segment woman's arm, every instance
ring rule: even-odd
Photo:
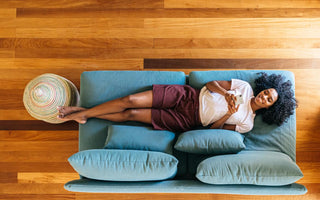
[[[213,81],[206,83],[206,86],[209,91],[218,93],[224,96],[228,93],[226,92],[231,89],[231,81]]]
[[[220,129],[235,130],[236,126],[236,125],[225,124],[225,123],[230,117],[230,116],[238,111],[240,105],[236,106],[235,107],[234,101],[230,101],[228,104],[228,112],[221,118],[212,124],[211,129]]]
[[[225,97],[225,98],[227,102],[228,103],[232,101],[233,101],[234,96],[227,92],[227,91],[231,89],[231,81],[213,81],[206,83],[206,85],[207,89],[211,92],[215,92],[220,94]]]
[[[214,122],[210,128],[213,129],[223,129],[226,121],[228,120],[231,115],[227,113],[227,115],[226,113],[223,117],[218,120]]]

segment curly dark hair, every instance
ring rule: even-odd
[[[255,96],[259,94],[262,91],[269,88],[275,88],[278,94],[278,99],[272,106],[267,109],[259,109],[256,114],[261,114],[263,121],[269,124],[276,124],[279,126],[288,120],[289,116],[293,114],[295,109],[297,106],[297,101],[294,96],[294,92],[292,88],[292,84],[289,80],[285,82],[285,78],[283,76],[274,74],[268,75],[262,72],[257,74],[261,75],[255,81],[256,86],[254,90]]]

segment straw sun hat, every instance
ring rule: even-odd
[[[24,106],[31,116],[37,119],[42,120],[46,122],[56,124],[65,122],[57,118],[58,113],[57,108],[59,106],[79,106],[79,93],[77,89],[73,83],[63,77],[53,74],[48,73],[39,76],[30,81],[27,85],[24,91],[23,100]]]

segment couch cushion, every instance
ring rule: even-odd
[[[65,189],[69,191],[78,192],[103,193],[119,193],[122,197],[124,193],[129,195],[133,193],[166,193],[157,195],[164,199],[169,196],[176,196],[177,193],[186,193],[183,196],[188,196],[186,199],[190,199],[194,196],[215,196],[211,198],[198,198],[201,199],[215,199],[219,195],[207,195],[210,194],[221,194],[222,197],[217,199],[228,199],[225,194],[255,195],[301,195],[307,192],[305,186],[295,183],[288,185],[275,187],[251,185],[218,185],[206,184],[196,180],[169,180],[157,182],[121,182],[103,181],[99,181],[88,179],[80,179],[71,181],[65,184]],[[249,197],[234,197],[229,199],[257,199],[257,197]],[[264,199],[281,199],[281,197],[261,197]],[[293,196],[287,198],[300,199],[299,197],[291,197]],[[109,194],[104,194],[99,196],[105,197]],[[167,198],[170,199],[181,199],[179,198]],[[186,194],[191,194],[190,197]]]
[[[176,158],[168,154],[158,152],[127,150],[108,150],[98,149],[96,150],[88,150],[79,152],[71,156],[68,160],[72,166],[80,175],[91,179],[111,181],[141,181],[162,180],[172,178],[174,177],[177,171],[177,166],[178,162]]]
[[[296,116],[295,114],[290,117],[288,121],[279,127],[280,126],[274,125],[269,125],[263,122],[261,116],[256,116],[254,124],[254,128],[249,132],[245,134],[245,138],[244,142],[246,146],[246,150],[250,150],[273,151],[282,152],[288,155],[295,161],[296,153],[295,155],[296,147]],[[207,82],[214,80],[230,80],[233,78],[244,80],[250,83],[254,87],[254,80],[259,76],[257,73],[263,70],[241,70],[240,71],[234,70],[236,71],[199,71],[191,72],[189,76],[189,84],[193,87],[201,89]],[[294,84],[294,76],[292,72],[286,71],[264,70],[263,71],[268,74],[280,74],[284,76]]]
[[[262,185],[275,186],[291,184],[303,177],[302,173],[296,163],[291,160],[290,157],[282,153],[267,151],[243,151],[235,155],[224,155],[211,157],[201,162],[198,167],[196,176],[201,182],[212,184],[247,184]]]
[[[243,141],[244,137],[240,133],[233,131],[218,129],[209,129],[207,130],[194,130],[186,132],[180,135],[174,147],[175,148],[180,151],[197,154],[221,154],[236,153],[240,151],[245,148]]]
[[[83,72],[81,76],[80,98],[81,102],[81,106],[89,108],[107,101],[126,96],[127,95],[136,93],[152,89],[152,84],[178,84],[182,85],[186,83],[185,73],[181,72],[151,71],[91,71],[89,72]],[[108,129],[108,125],[114,124],[131,125],[143,125],[145,124],[131,122],[125,123],[114,123],[109,121],[97,119],[89,119],[86,124],[80,125],[79,138],[79,149],[82,150],[103,148],[107,135]]]
[[[167,131],[154,130],[150,127],[132,126],[111,125],[108,129],[108,135],[106,140],[106,144],[104,148],[109,149],[121,149],[138,150],[155,151],[167,153],[172,155],[172,150],[173,142],[175,138],[175,134],[173,132]]]

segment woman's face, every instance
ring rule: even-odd
[[[259,107],[264,108],[268,108],[274,104],[277,100],[278,99],[278,95],[277,91],[273,88],[269,88],[269,89],[264,90],[259,93],[255,98],[255,102]]]

